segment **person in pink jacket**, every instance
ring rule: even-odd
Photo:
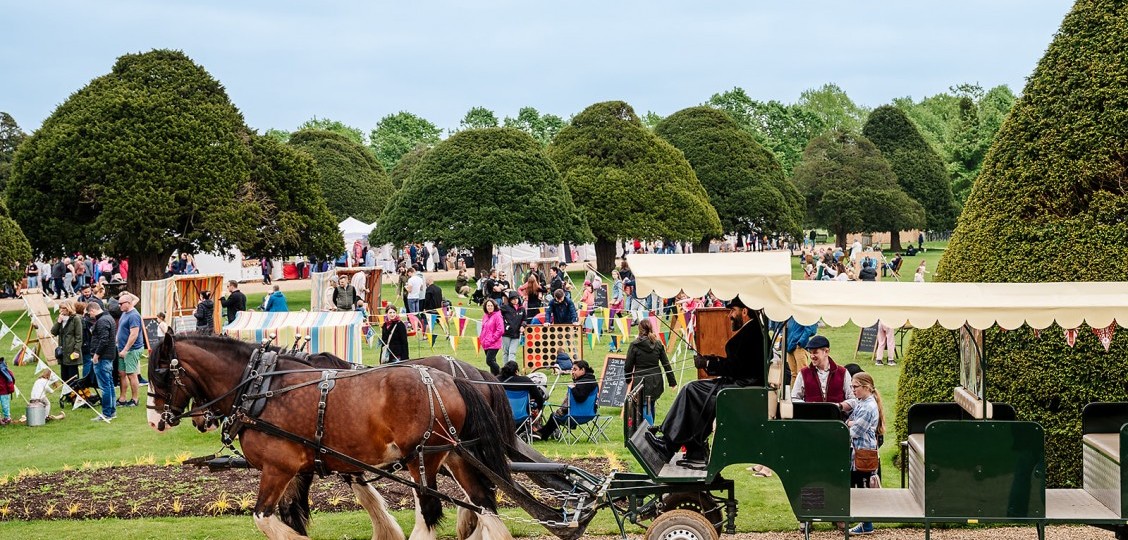
[[[502,315],[496,302],[491,298],[487,298],[483,303],[484,316],[483,314],[481,332],[479,338],[481,346],[485,352],[487,363],[492,374],[496,376],[500,373],[500,367],[497,362],[496,357],[501,347],[504,330],[504,324]]]

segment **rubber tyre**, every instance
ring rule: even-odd
[[[680,492],[667,494],[663,497],[661,514],[674,510],[689,510],[700,514],[713,525],[719,536],[724,522],[724,517],[721,507],[710,497],[706,493],[698,492]]]
[[[645,533],[645,540],[719,540],[719,536],[709,521],[701,514],[690,510],[678,509],[660,514],[652,523]]]

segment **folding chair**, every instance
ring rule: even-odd
[[[560,425],[563,440],[570,445],[575,444],[580,441],[581,437],[586,437],[589,442],[598,443],[600,438],[609,443],[609,438],[604,430],[612,417],[599,415],[596,411],[596,404],[598,397],[598,390],[592,392],[585,401],[577,403],[572,394],[572,389],[569,389],[567,395],[569,407],[567,415],[561,419]]]
[[[528,391],[505,390],[513,413],[516,428],[516,434],[523,439],[529,444],[532,444],[532,439],[533,417],[531,414],[531,404]]]

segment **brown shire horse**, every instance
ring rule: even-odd
[[[280,354],[271,388],[275,394],[267,399],[261,412],[237,434],[248,464],[261,471],[259,491],[253,514],[256,526],[270,539],[306,538],[275,516],[275,507],[293,477],[314,471],[316,453],[310,446],[268,431],[270,425],[310,442],[316,438],[322,381],[331,379],[334,385],[325,398],[323,446],[372,467],[403,465],[420,488],[416,488],[416,521],[411,539],[431,539],[442,516],[441,499],[435,494],[436,474],[441,467],[448,470],[472,503],[486,512],[477,515],[475,531],[459,527],[460,535],[510,539],[509,533],[497,517],[493,483],[470,463],[479,463],[509,479],[509,469],[493,413],[474,386],[433,369],[408,367],[335,372],[317,369]],[[223,337],[193,336],[174,338],[170,333],[157,347],[149,363],[149,424],[160,432],[178,424],[181,418],[199,411],[188,410],[193,404],[233,415],[248,361],[257,346]],[[404,539],[403,533],[370,483],[353,483],[353,489],[373,521],[373,539]],[[327,470],[336,473],[359,476],[365,469],[331,453],[322,455]]]
[[[405,361],[396,365],[419,365],[433,368],[455,377],[471,381],[492,409],[498,422],[498,434],[511,461],[550,463],[550,460],[516,437],[512,411],[504,388],[492,374],[469,363],[446,355],[434,355]],[[309,493],[313,480],[313,471],[295,476],[278,503],[278,515],[283,522],[300,533],[305,534],[310,516]],[[316,368],[346,370],[359,368],[330,353],[323,352],[300,357],[302,361]],[[567,479],[551,473],[529,473],[530,480],[542,487],[566,491],[572,489],[572,483]],[[472,530],[476,522],[474,514],[463,508],[458,508],[458,523],[460,529]],[[192,421],[201,432],[216,426],[208,425],[205,416],[195,416]],[[390,365],[384,365],[377,368],[360,367],[360,369],[385,369]],[[345,477],[350,483],[356,479]]]

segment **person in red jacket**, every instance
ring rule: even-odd
[[[815,335],[808,340],[806,348],[811,356],[811,363],[800,370],[792,394],[792,401],[801,402],[820,402],[839,403],[855,397],[851,385],[852,377],[846,368],[835,363],[830,356],[830,342],[825,336]]]

